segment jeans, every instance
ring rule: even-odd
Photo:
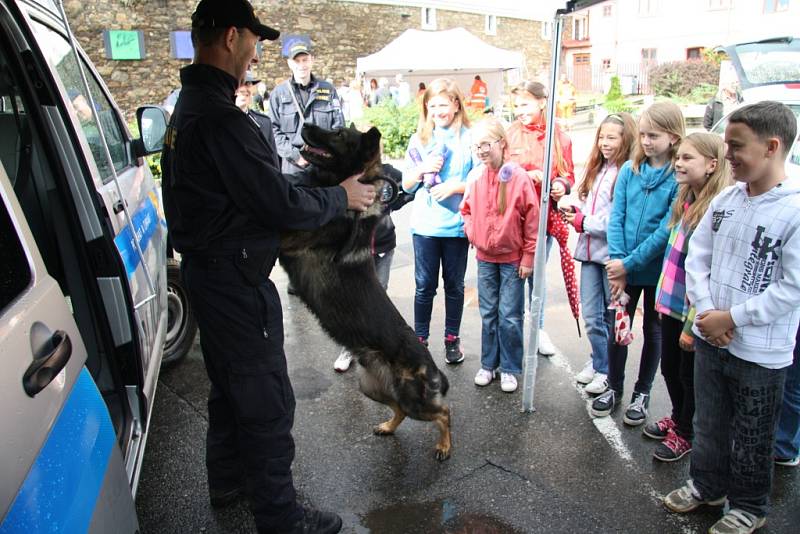
[[[434,297],[438,286],[439,267],[441,263],[445,297],[445,335],[458,336],[463,312],[464,294],[464,281],[469,243],[466,238],[431,237],[413,234],[413,242],[415,257],[415,282],[416,286],[414,306],[415,334],[420,338],[428,339],[430,332],[430,323]]]
[[[661,369],[672,405],[672,412],[671,417],[676,424],[676,433],[688,441],[693,441],[693,430],[692,421],[695,409],[694,384],[694,353],[683,351],[679,345],[679,338],[682,332],[684,323],[672,317],[664,315],[661,320],[662,335]]]
[[[481,365],[483,369],[491,371],[498,369],[504,373],[521,374],[522,370],[524,304],[524,279],[519,277],[517,264],[499,264],[478,260],[478,285],[479,307],[482,323],[481,340],[482,344]]]
[[[377,277],[384,290],[388,289],[389,280],[392,262],[394,254],[394,248],[380,255],[376,254],[373,257]]]
[[[631,297],[627,306],[627,311],[631,319],[631,328],[633,325],[637,303],[642,293],[644,293],[644,313],[643,330],[644,340],[640,359],[638,379],[634,388],[635,392],[649,395],[655,375],[657,371],[661,354],[661,333],[660,320],[654,306],[656,286],[634,286],[628,285],[624,291]],[[618,345],[612,341],[609,345],[609,387],[620,394],[623,392],[625,367],[629,347]]]
[[[533,275],[526,279],[527,281],[525,284],[526,288],[527,302],[528,309],[531,308],[534,280]],[[544,322],[544,311],[546,298],[546,277],[543,283],[545,290],[542,295],[541,308],[539,318],[539,328],[543,330]],[[550,252],[555,240],[552,235],[546,235],[546,245],[545,243],[546,254],[545,265],[549,260]],[[546,268],[542,275],[542,276],[546,276]],[[535,259],[534,261],[534,268],[535,266]]]
[[[712,500],[727,495],[730,507],[741,509],[759,517],[767,515],[772,480],[775,433],[787,369],[769,369],[736,357],[725,349],[712,346],[701,339],[695,339],[696,352],[694,372],[696,385],[695,394],[694,438],[690,469],[690,475],[703,500]]]
[[[798,329],[795,347],[793,364],[787,370],[783,399],[776,436],[775,454],[776,458],[788,459],[800,456],[800,329]]]
[[[592,262],[582,262],[580,276],[580,297],[586,332],[592,351],[591,355],[594,371],[608,375],[608,353],[609,337],[613,331],[613,311],[608,309],[610,301],[610,293],[607,276],[604,265]]]

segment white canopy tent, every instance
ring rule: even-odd
[[[419,82],[429,83],[433,79],[444,76],[454,79],[467,97],[475,75],[479,75],[487,83],[490,101],[495,103],[505,87],[504,73],[509,72],[509,83],[515,83],[521,79],[525,63],[523,53],[499,48],[489,45],[462,27],[443,31],[428,31],[409,29],[376,53],[357,59],[357,72],[366,80],[403,74],[404,78],[410,85],[413,95]]]

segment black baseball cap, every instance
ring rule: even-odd
[[[227,28],[231,27],[248,28],[262,40],[277,40],[281,32],[261,23],[249,1],[245,0],[201,0],[192,16],[192,28]]]

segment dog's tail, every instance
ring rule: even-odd
[[[437,369],[439,376],[438,380],[439,384],[439,390],[440,394],[444,397],[447,393],[449,389],[449,382],[446,375],[444,373]]]

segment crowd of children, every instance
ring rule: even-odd
[[[657,441],[654,458],[670,463],[691,454],[691,480],[665,497],[665,506],[681,514],[705,505],[727,505],[723,516],[709,531],[719,533],[750,533],[765,524],[773,465],[800,465],[800,374],[797,355],[800,290],[800,245],[794,234],[800,227],[800,183],[785,176],[784,161],[797,132],[794,114],[781,103],[763,102],[746,106],[731,115],[724,141],[711,133],[686,134],[681,110],[671,102],[657,102],[642,112],[636,123],[628,113],[610,114],[601,122],[577,192],[578,204],[557,206],[575,183],[570,138],[556,125],[547,234],[552,235],[551,225],[567,224],[579,234],[573,257],[581,263],[580,300],[592,357],[575,377],[594,398],[590,404],[593,417],[609,416],[623,398],[628,336],[616,335],[614,308],[634,320],[641,299],[643,340],[637,379],[622,420],[630,426],[644,425],[642,434]],[[411,220],[415,258],[414,330],[426,345],[440,265],[443,271],[446,315],[444,337],[446,363],[455,364],[464,360],[459,337],[468,246],[477,249],[479,308],[482,321],[480,367],[473,382],[480,387],[489,386],[499,372],[501,390],[515,392],[522,369],[525,279],[531,277],[538,230],[544,154],[546,90],[538,83],[525,82],[513,91],[517,118],[507,131],[497,119],[486,119],[472,127],[464,110],[464,99],[454,81],[442,79],[431,82],[424,93],[418,129],[410,141],[403,178],[404,191],[415,194]],[[651,391],[659,363],[672,407],[671,414],[647,424]],[[539,348],[542,355],[554,352],[545,333]]]

